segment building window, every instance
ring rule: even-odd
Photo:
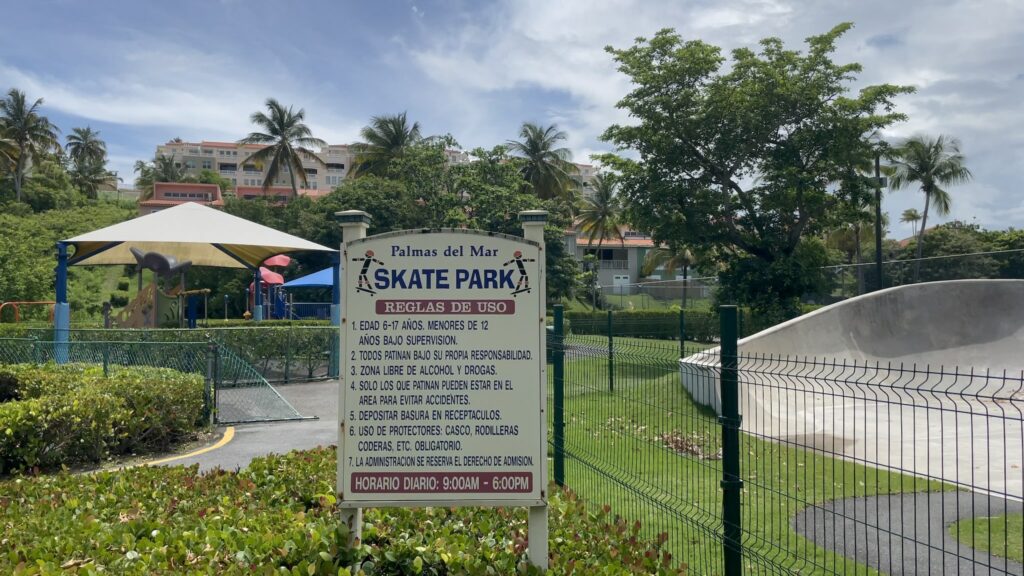
[[[345,171],[345,163],[328,163],[326,164],[328,171]]]
[[[212,160],[207,159],[203,159],[205,160],[202,160],[202,169],[207,170],[212,169]]]

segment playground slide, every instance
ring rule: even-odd
[[[125,328],[165,327],[169,325],[177,326],[178,320],[177,308],[179,287],[174,287],[166,293],[160,291],[154,283],[149,283],[127,305],[114,316],[113,322],[116,327]],[[154,306],[156,306],[156,315],[154,316]]]
[[[743,430],[860,460],[871,461],[951,481],[972,477],[974,484],[1019,497],[1024,493],[1022,429],[1024,350],[1024,280],[965,280],[917,284],[887,289],[834,304],[740,340],[740,408]],[[695,400],[720,412],[717,348],[680,360],[681,382]],[[984,470],[987,476],[979,483],[976,470]]]

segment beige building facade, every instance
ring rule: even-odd
[[[266,174],[266,166],[253,162],[244,162],[254,153],[265,146],[259,145],[212,141],[189,142],[181,141],[171,141],[157,146],[156,154],[174,158],[175,163],[186,170],[190,175],[197,176],[203,170],[211,170],[231,181],[239,197],[252,197],[266,195],[251,190],[258,187],[262,188]],[[314,154],[302,154],[302,161],[307,180],[306,187],[298,180],[299,195],[321,196],[338,186],[347,175],[356,155],[352,146],[345,144],[332,144],[322,148]],[[584,196],[589,194],[590,184],[597,173],[597,168],[584,164],[577,164],[579,171],[577,177],[581,184]],[[290,172],[286,168],[271,185],[274,195],[289,195],[291,186]],[[472,162],[474,158],[462,150],[445,150],[450,164],[462,164]]]
[[[190,174],[197,175],[203,170],[211,170],[230,180],[235,187],[263,187],[267,167],[255,162],[246,162],[247,158],[264,146],[260,145],[210,141],[192,142],[172,141],[157,147],[156,154],[171,157]],[[343,180],[355,156],[349,145],[327,145],[314,155],[302,154],[302,161],[307,181],[306,187],[297,178],[297,186],[304,189],[329,191]],[[272,187],[291,187],[291,176],[287,166],[273,183]]]

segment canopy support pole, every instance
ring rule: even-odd
[[[255,293],[254,300],[254,309],[253,320],[258,322],[263,320],[263,294],[261,272],[257,265],[254,272],[254,289]]]
[[[67,295],[67,282],[69,262],[67,244],[63,242],[57,242],[57,249],[56,286],[56,303],[54,309],[54,341],[57,343],[54,350],[56,363],[62,364],[68,362],[68,348],[70,325],[70,312]]]

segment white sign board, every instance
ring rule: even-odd
[[[457,505],[537,506],[544,504],[546,492],[546,453],[543,256],[536,244],[519,238],[476,231],[445,230],[383,234],[347,243],[343,257],[341,348],[343,360],[340,388],[339,493],[342,507]]]

